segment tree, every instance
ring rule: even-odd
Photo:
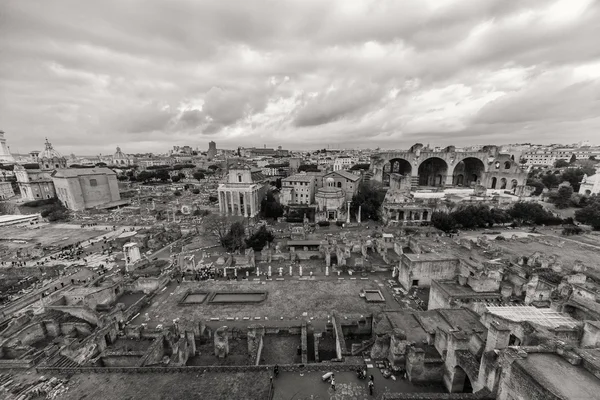
[[[195,188],[191,190],[193,194],[200,194],[200,189],[196,188]]]
[[[363,182],[359,185],[357,193],[352,197],[351,210],[352,214],[355,214],[361,206],[361,220],[365,220],[369,219],[374,221],[378,221],[380,217],[379,211],[385,197],[385,192],[381,191],[381,186],[373,181]]]
[[[193,173],[193,178],[199,181],[205,179],[205,174],[203,172],[197,171]]]
[[[555,161],[554,166],[556,168],[563,168],[569,166],[569,162],[563,159],[559,159]]]
[[[170,176],[168,170],[164,169],[160,169],[155,171],[155,178],[160,180],[164,182],[168,181],[170,178]]]
[[[493,226],[494,221],[492,215],[488,206],[484,205],[468,205],[458,209],[451,214],[456,223],[467,229],[471,229],[477,227],[481,228],[489,226]]]
[[[535,189],[532,194],[534,196],[538,196],[542,193],[545,188],[545,186],[541,181],[533,179],[528,179],[527,182],[527,186],[530,186],[535,188]]]
[[[228,232],[221,240],[221,245],[226,249],[231,252],[238,250],[243,250],[245,247],[245,228],[241,222],[234,222],[230,227]]]
[[[256,232],[246,240],[246,246],[252,248],[256,251],[260,251],[264,248],[266,244],[271,243],[275,238],[273,234],[267,229],[266,225],[262,225],[257,232]]]
[[[215,171],[221,168],[218,167],[220,166],[215,165],[211,165],[207,168],[210,170],[214,172]]]
[[[569,164],[572,164],[576,162],[577,160],[577,158],[575,154],[572,154],[572,155],[569,161]]]
[[[306,171],[304,172],[318,172],[320,171],[317,165],[313,164],[305,164],[300,166],[299,165],[298,172]]]
[[[182,195],[181,191],[178,190],[174,192],[174,195],[178,197],[182,196]]]
[[[550,189],[556,187],[560,183],[559,179],[556,175],[549,173],[551,174],[546,174],[542,176],[541,181],[544,185],[546,188]]]
[[[283,216],[284,211],[282,206],[274,195],[273,191],[269,190],[264,198],[261,202],[261,212],[265,218],[273,218],[275,219]]]
[[[524,165],[529,161],[525,158],[520,158],[519,163],[522,165]]]
[[[600,230],[600,197],[596,196],[590,199],[590,204],[583,208],[575,212],[575,219],[580,222],[589,225],[591,225],[594,230]]]
[[[172,176],[171,179],[172,182],[175,183],[180,181],[181,179],[180,177],[176,175],[177,176]]]
[[[147,182],[155,178],[155,173],[150,171],[142,171],[138,174],[137,179],[144,182]]]
[[[573,188],[567,185],[559,186],[558,192],[557,190],[556,195],[551,198],[553,203],[555,204],[557,208],[561,209],[568,208],[571,203],[571,197],[573,194]]]
[[[227,218],[223,216],[216,214],[211,214],[202,219],[201,224],[204,232],[208,234],[213,236],[221,243],[224,237],[227,235],[229,227],[229,223]]]
[[[574,192],[579,192],[580,184],[583,178],[583,176],[587,174],[589,176],[595,174],[594,168],[590,167],[582,167],[584,168],[569,169],[565,170],[561,176],[561,181],[569,182]]]
[[[589,160],[592,161],[597,161],[597,159],[595,155],[593,155],[589,157]]]
[[[508,211],[509,215],[521,224],[535,224],[539,225],[543,224],[548,225],[556,225],[562,223],[562,219],[554,216],[553,214],[546,210],[538,203],[526,202],[516,202]]]
[[[456,230],[456,222],[453,217],[449,214],[445,212],[441,211],[437,211],[432,214],[431,218],[431,222],[434,227],[448,233]]]
[[[68,216],[68,211],[58,200],[50,207],[41,212],[41,216],[48,219],[48,221],[53,222],[60,221],[64,221],[68,220],[69,214]]]

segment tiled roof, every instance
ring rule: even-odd
[[[82,176],[87,175],[116,175],[116,173],[109,168],[97,167],[99,168],[78,168],[58,169],[52,173],[52,177],[66,178]]]
[[[335,171],[328,174],[326,176],[330,175],[337,174],[349,180],[354,181],[358,181],[360,178],[360,176],[356,175],[344,170],[338,170],[340,171]]]

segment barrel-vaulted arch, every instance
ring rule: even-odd
[[[473,184],[480,184],[484,181],[486,170],[485,164],[480,158],[472,157],[466,157],[455,163],[452,173],[452,185],[469,187]]]
[[[406,176],[410,176],[412,172],[412,167],[411,163],[407,160],[402,158],[394,158],[385,164],[383,170],[383,176],[382,181],[384,186],[390,186],[390,173],[396,173],[401,174]]]
[[[423,160],[419,165],[418,169],[419,185],[422,186],[430,186],[441,187],[445,186],[447,174],[448,174],[448,163],[444,159],[437,157],[430,157]]]

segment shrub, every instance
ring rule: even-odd
[[[52,198],[50,199],[45,199],[30,201],[23,204],[23,206],[30,207],[38,207],[46,205],[54,204],[58,202],[58,198]]]
[[[194,188],[196,189],[192,189],[192,193],[195,194],[200,194],[200,189]]]
[[[320,221],[319,220],[318,225],[322,227],[330,226],[330,222],[328,221]]]
[[[339,227],[342,227],[344,225],[344,221],[336,221],[336,225]]]

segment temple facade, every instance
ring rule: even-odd
[[[382,220],[385,224],[410,225],[419,225],[430,222],[433,210],[423,199],[416,200],[410,191],[410,184],[405,176],[394,173],[390,177],[390,187],[387,192],[381,207],[381,214]]]
[[[227,183],[219,184],[218,191],[219,207],[221,215],[229,215],[249,217],[255,217],[260,211],[260,205],[262,200],[266,193],[268,186],[268,181],[258,169],[253,169],[247,166],[237,166],[230,169]]]

